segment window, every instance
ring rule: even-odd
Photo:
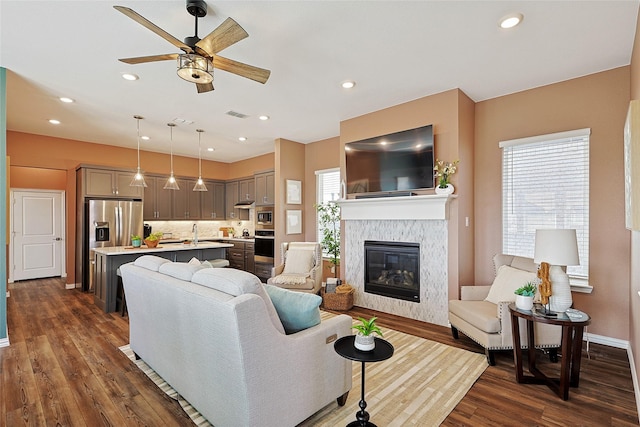
[[[580,266],[568,266],[567,272],[572,278],[583,279],[588,278],[589,246],[589,141],[590,129],[579,130],[500,142],[499,146],[503,149],[502,189],[503,203],[503,253],[534,258],[535,230],[539,228],[555,228],[576,229],[580,261]]]
[[[339,199],[340,193],[340,172],[339,168],[333,168],[314,172],[316,173],[317,190],[316,203],[320,204]],[[317,241],[322,242],[323,231],[318,223],[317,234]],[[324,252],[324,247],[323,249],[323,256],[329,255]]]

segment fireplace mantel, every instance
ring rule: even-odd
[[[341,220],[447,220],[449,216],[449,202],[458,196],[454,195],[420,195],[418,196],[380,197],[374,198],[352,199],[342,199],[335,202],[341,207]]]

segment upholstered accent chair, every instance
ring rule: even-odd
[[[536,280],[538,266],[529,258],[500,254],[494,256],[493,261],[496,272],[493,284],[489,286],[461,286],[461,300],[449,300],[449,321],[451,325],[452,334],[455,339],[459,338],[459,331],[485,348],[485,352],[489,365],[495,365],[494,351],[513,349],[511,318],[508,307],[515,299],[513,291],[527,282]],[[560,346],[562,330],[560,326],[551,325],[535,322],[535,328],[536,348],[548,348],[551,361],[557,361],[557,350]],[[525,322],[520,318],[520,331],[522,339],[523,349],[527,347],[528,337]]]
[[[292,290],[317,294],[320,291],[322,282],[322,249],[320,244],[316,242],[284,242],[281,246],[281,258],[284,263],[272,268],[272,277],[268,279],[267,283],[276,286]]]

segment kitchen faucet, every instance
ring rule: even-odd
[[[197,223],[194,223],[192,228],[193,236],[192,242],[193,246],[197,246],[198,242],[197,225]]]

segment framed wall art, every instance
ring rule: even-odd
[[[302,182],[298,180],[286,180],[286,204],[302,204]]]
[[[302,210],[286,210],[286,234],[302,234]]]

